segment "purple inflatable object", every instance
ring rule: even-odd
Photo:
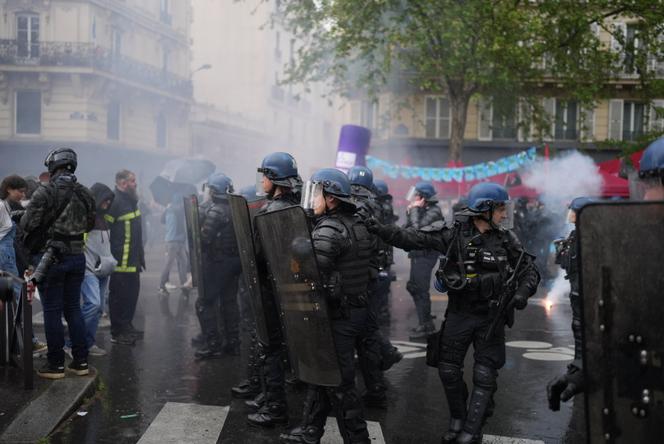
[[[371,131],[367,128],[355,125],[344,125],[341,129],[339,139],[337,154],[336,167],[342,170],[346,171],[356,165],[365,165],[365,159],[371,140]]]

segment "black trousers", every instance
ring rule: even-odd
[[[419,323],[421,326],[431,322],[431,299],[429,291],[431,282],[431,277],[433,269],[436,265],[439,256],[437,252],[424,255],[418,255],[411,258],[410,276],[406,286],[407,290],[411,295],[415,305]]]
[[[109,286],[109,310],[111,325],[111,333],[114,337],[124,332],[131,323],[135,313],[140,290],[140,273],[136,272],[116,272],[111,275]]]
[[[309,425],[313,425],[320,429],[324,427],[326,418],[333,408],[344,443],[361,443],[370,442],[365,419],[363,413],[363,408],[355,387],[355,371],[354,358],[355,350],[359,343],[367,337],[367,321],[369,314],[368,308],[351,308],[346,318],[332,320],[332,329],[342,380],[340,385],[333,389],[317,386],[310,386],[308,396],[314,397],[316,401],[312,406],[313,411],[309,418]]]
[[[223,337],[227,343],[239,342],[239,325],[240,317],[237,297],[238,281],[241,271],[241,265],[238,257],[228,257],[221,261],[205,261],[203,267],[203,284],[206,290],[196,299],[196,309],[203,335],[211,346],[219,346],[221,340],[219,328],[219,321],[223,322]]]

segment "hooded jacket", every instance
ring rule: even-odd
[[[101,209],[101,204],[105,201],[113,201],[114,197],[113,191],[105,185],[100,183],[95,183],[90,190],[94,196],[97,213],[96,211],[95,228],[89,232],[86,238],[85,254],[86,258],[86,274],[93,274],[100,278],[110,275],[115,269],[117,262],[111,253],[110,235],[110,231],[103,214],[108,210]]]

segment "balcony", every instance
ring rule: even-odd
[[[0,65],[30,66],[41,67],[79,67],[90,68],[113,75],[120,78],[188,98],[192,96],[192,85],[190,80],[153,66],[122,55],[114,54],[108,49],[91,43],[69,42],[40,42],[27,48],[16,40],[0,40]]]

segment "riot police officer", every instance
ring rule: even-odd
[[[391,267],[394,263],[393,247],[381,241],[381,247],[384,251],[385,259],[385,268],[379,272],[377,295],[377,301],[376,305],[378,308],[377,314],[379,323],[389,323],[390,318],[390,314],[388,306],[388,299],[390,291],[390,286],[394,276]],[[393,201],[393,196],[389,193],[389,189],[386,182],[375,178],[374,183],[376,190],[376,201],[380,204],[382,211],[381,222],[388,224],[397,223],[398,217],[394,212]]]
[[[386,299],[379,293],[385,289],[381,284],[381,273],[385,274],[385,270],[389,267],[387,252],[389,246],[376,237],[374,244],[375,246],[370,267],[371,275],[369,286],[369,302],[370,314],[367,327],[368,334],[366,339],[359,344],[358,351],[360,366],[367,390],[363,398],[367,406],[381,408],[385,408],[387,401],[385,392],[387,387],[383,376],[383,372],[402,359],[403,355],[383,336],[379,329],[377,316],[382,308],[379,304],[380,300]],[[364,166],[353,166],[348,173],[348,178],[351,185],[351,195],[356,205],[358,215],[364,219],[374,217],[384,223],[382,207],[375,198],[375,189],[372,170]]]
[[[206,187],[209,193],[209,199],[200,206],[201,248],[203,270],[202,277],[205,290],[196,301],[196,310],[205,342],[203,346],[196,351],[195,356],[199,359],[207,359],[221,356],[223,352],[237,356],[240,352],[239,325],[239,309],[236,295],[241,266],[227,198],[227,194],[233,192],[232,179],[221,173],[213,173],[207,180]],[[218,319],[222,319],[224,328],[223,343],[219,333]]]
[[[443,437],[443,443],[479,443],[482,439],[482,428],[485,421],[492,413],[498,370],[505,364],[505,349],[504,324],[511,325],[513,310],[526,308],[528,298],[535,293],[540,277],[533,263],[533,257],[525,253],[513,232],[500,226],[508,218],[509,196],[504,187],[494,183],[481,183],[474,186],[469,193],[467,209],[458,213],[453,227],[445,227],[441,220],[423,229],[401,229],[371,221],[368,228],[393,246],[408,249],[431,249],[443,254],[448,260],[442,260],[437,274],[445,283],[448,289],[449,302],[439,338],[439,374],[446,394],[451,416],[449,430]],[[463,376],[464,357],[472,343],[474,348],[473,388],[467,405],[468,392]],[[514,287],[506,285],[514,282]],[[512,299],[507,304],[507,296]]]
[[[243,388],[260,396],[246,404],[257,412],[248,415],[248,422],[253,425],[267,427],[288,423],[288,412],[285,388],[285,372],[284,363],[286,355],[274,290],[268,280],[261,280],[261,291],[270,304],[263,307],[268,313],[269,344],[263,348],[257,341],[255,331],[252,335],[253,356],[249,358],[250,363],[249,378],[232,390],[237,396]],[[268,201],[256,214],[263,214],[299,204],[299,197],[296,191],[302,183],[298,173],[296,160],[289,154],[284,152],[274,152],[265,157],[257,170],[259,174],[259,182],[257,190],[260,194],[266,194]],[[259,239],[255,239],[258,274],[264,277],[269,274],[264,256],[261,252],[262,247]],[[260,394],[255,391],[256,383],[260,384],[259,375],[262,369],[265,380],[264,393]]]
[[[77,182],[75,171],[77,167],[77,156],[74,150],[67,148],[57,148],[48,154],[44,163],[50,174],[50,183],[41,186],[35,191],[20,223],[24,231],[24,242],[33,254],[40,254],[41,258],[33,276],[42,297],[45,332],[48,346],[47,361],[38,371],[39,376],[49,379],[59,379],[65,376],[64,333],[61,321],[63,313],[67,321],[72,347],[73,360],[67,369],[77,375],[88,375],[87,350],[85,338],[86,331],[80,308],[80,291],[85,272],[84,234],[92,230],[95,222],[95,201],[89,190]]]
[[[312,233],[313,244],[317,262],[324,280],[328,282],[328,306],[331,311],[332,332],[341,373],[341,384],[335,388],[326,388],[318,386],[310,386],[306,398],[302,423],[297,427],[279,437],[282,443],[318,443],[323,434],[327,416],[333,407],[344,443],[370,443],[359,397],[355,388],[354,362],[355,344],[368,335],[369,299],[370,264],[374,249],[375,238],[369,233],[361,217],[355,214],[355,207],[348,178],[343,172],[330,168],[317,171],[310,180],[320,186],[322,193],[317,195],[313,207],[318,219]]]
[[[431,249],[409,251],[408,256],[411,261],[410,276],[406,286],[407,291],[411,294],[415,305],[418,318],[418,326],[412,329],[413,333],[409,336],[411,340],[424,338],[433,332],[435,328],[431,311],[431,297],[429,291],[431,280],[431,274],[438,260],[439,253]],[[445,221],[435,198],[436,191],[432,184],[428,182],[418,182],[408,196],[409,203],[407,213],[407,222],[402,227],[427,230],[433,223]]]

